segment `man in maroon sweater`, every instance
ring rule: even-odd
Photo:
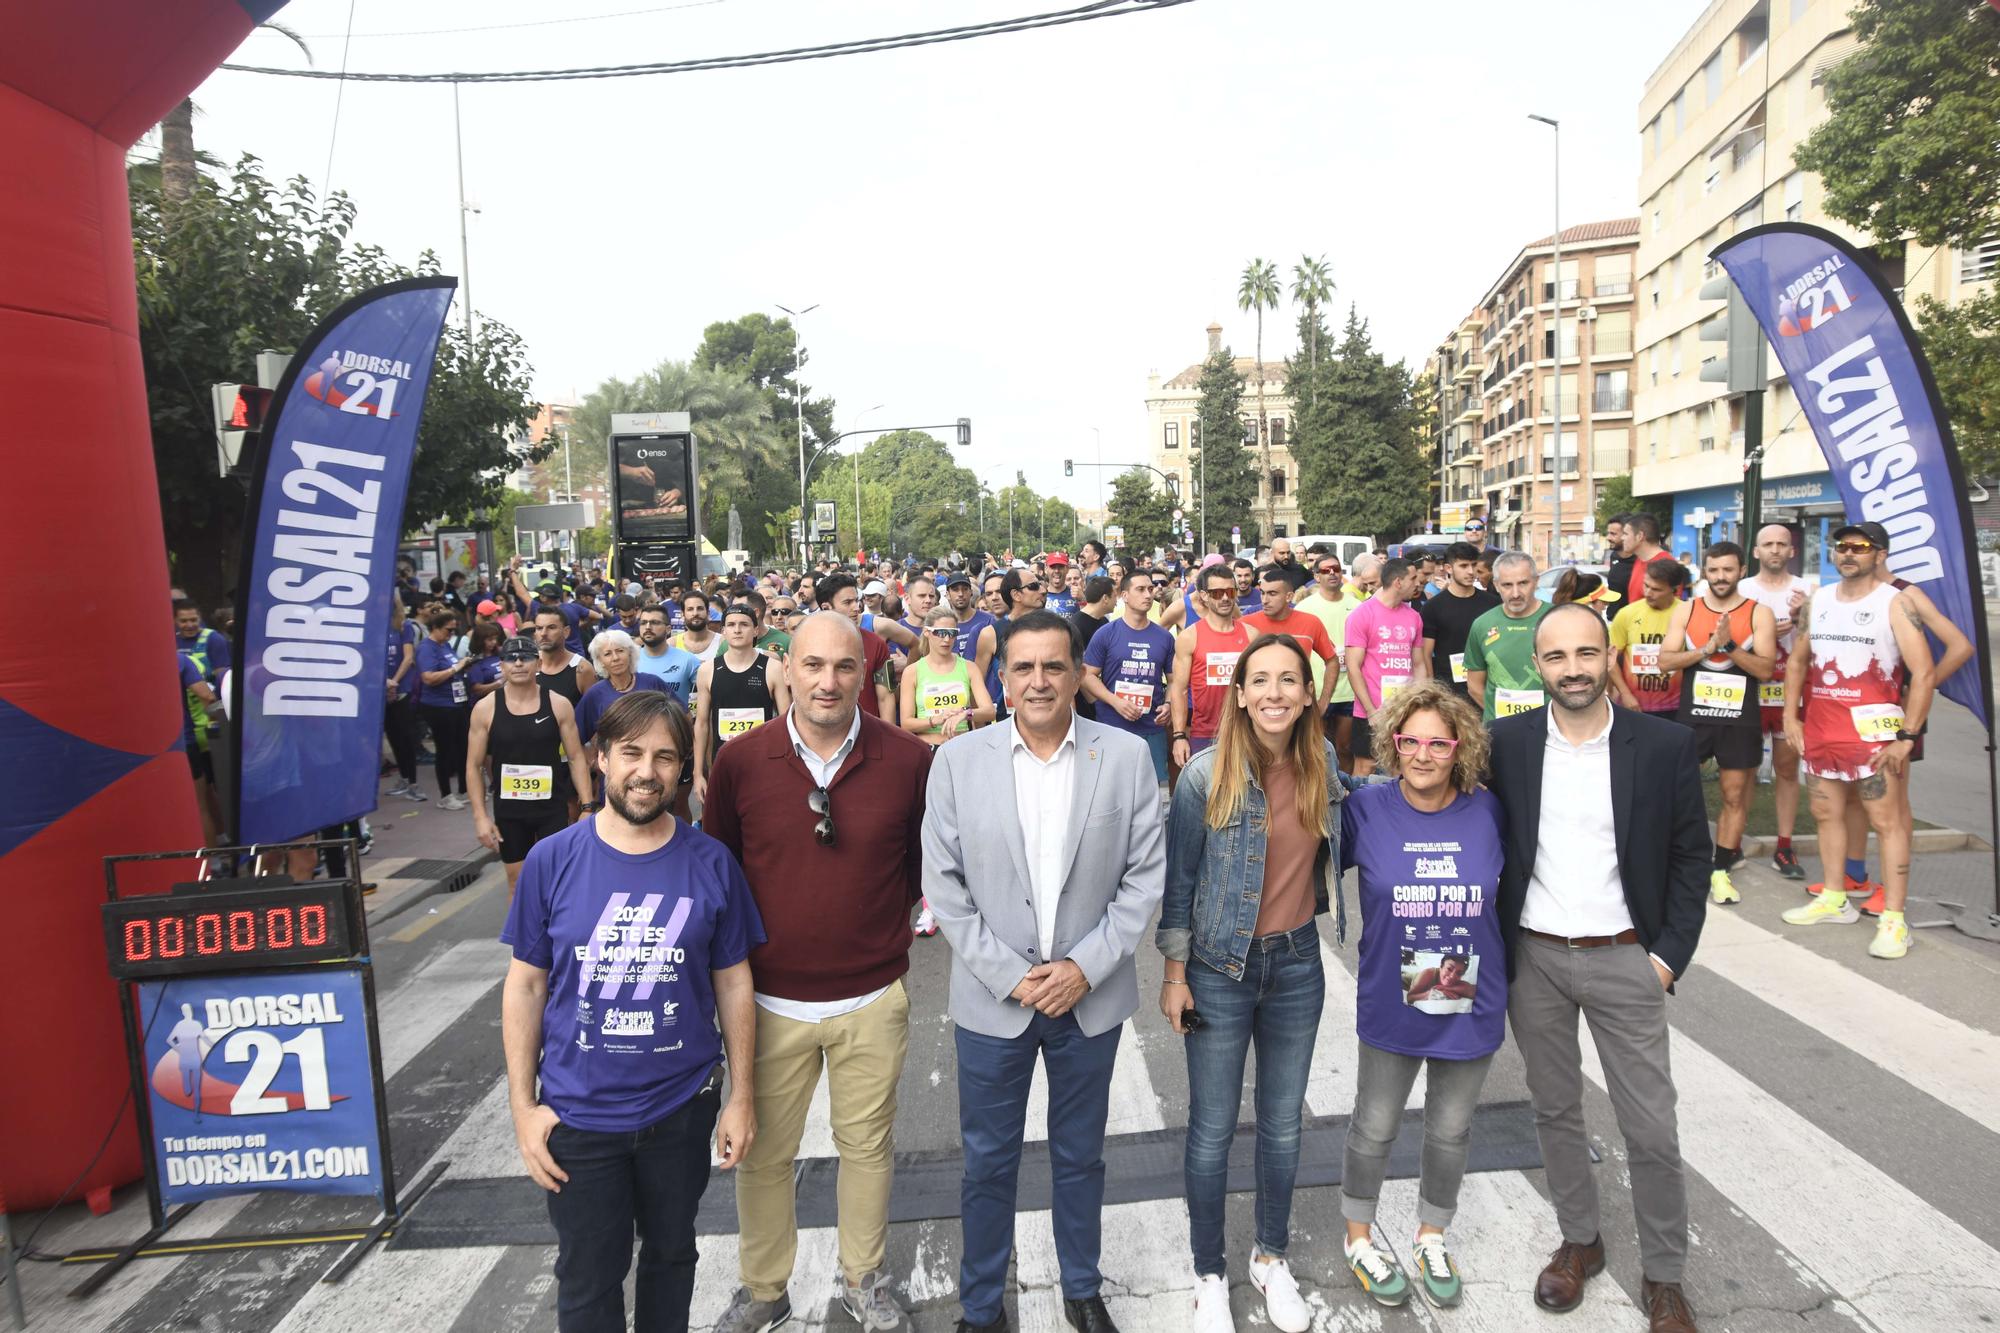
[[[756,1134],[737,1174],[741,1289],[719,1327],[732,1333],[761,1333],[791,1315],[787,1288],[797,1253],[794,1164],[810,1102],[825,1066],[833,1137],[839,1149],[838,1252],[847,1311],[868,1331],[909,1328],[884,1268],[897,1090],[906,1052],[909,1002],[903,983],[911,943],[910,910],[921,893],[921,830],[932,749],[907,732],[862,711],[858,702],[868,689],[867,650],[858,627],[837,612],[822,611],[799,623],[787,662],[792,708],[722,748],[709,779],[702,829],[725,844],[742,865],[769,937],[749,958],[758,1014],[755,1077]]]

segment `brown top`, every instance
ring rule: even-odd
[[[1264,880],[1254,934],[1259,937],[1293,931],[1311,921],[1315,902],[1311,881],[1322,836],[1303,827],[1297,815],[1295,771],[1288,762],[1268,768],[1263,780],[1267,809],[1267,832]]]

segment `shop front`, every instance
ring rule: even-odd
[[[1829,473],[1821,472],[1764,480],[1761,488],[1762,522],[1781,523],[1793,528],[1799,572],[1828,581],[1838,576],[1827,561],[1831,533],[1845,518],[1842,498]],[[1710,542],[1733,541],[1750,548],[1755,534],[1743,533],[1743,487],[1739,484],[1678,492],[1673,500],[1673,526],[1664,545],[1677,556],[1698,560],[1700,550]]]

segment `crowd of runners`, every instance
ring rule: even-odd
[[[1107,1094],[1122,1027],[1139,1006],[1133,955],[1148,942],[1164,956],[1163,1020],[1186,1038],[1191,1102],[1185,1165],[1196,1330],[1230,1330],[1223,1197],[1246,1061],[1256,1052],[1257,1209],[1246,1269],[1278,1329],[1304,1330],[1311,1314],[1285,1262],[1303,1099],[1326,984],[1318,916],[1341,946],[1358,926],[1358,1087],[1340,1187],[1352,1278],[1377,1302],[1456,1305],[1462,1281],[1447,1244],[1477,1094],[1510,1023],[1526,1069],[1563,1241],[1534,1284],[1538,1306],[1572,1310],[1604,1260],[1581,1103],[1577,1018],[1589,1017],[1629,1152],[1650,1327],[1696,1326],[1680,1285],[1688,1227],[1659,997],[1690,964],[1706,910],[1730,905],[1760,768],[1773,776],[1776,870],[1809,895],[1783,918],[1798,928],[1874,917],[1871,956],[1904,957],[1912,823],[1907,788],[1937,684],[1971,656],[1971,643],[1888,567],[1889,535],[1871,522],[1832,533],[1833,581],[1803,579],[1784,525],[1675,560],[1646,513],[1615,520],[1603,564],[1546,575],[1530,554],[1489,548],[1476,520],[1459,541],[1341,558],[1323,548],[1114,555],[1098,543],[1026,557],[832,561],[682,584],[513,563],[496,578],[401,579],[383,659],[385,799],[439,800],[501,858],[512,894],[504,1023],[517,1134],[529,1174],[549,1192],[563,1329],[620,1329],[636,1228],[638,1328],[684,1328],[696,1257],[693,1216],[712,1162],[735,1171],[742,1287],[722,1327],[752,1333],[784,1323],[797,1241],[791,1178],[808,1104],[824,1076],[840,1161],[838,1278],[848,1311],[869,1330],[908,1326],[883,1259],[913,938],[942,934],[953,958],[949,1008],[956,1030],[963,1149],[961,1329],[1002,1329],[1017,1176],[1032,1069],[1046,1069],[1056,1237],[1069,1323],[1110,1330],[1097,1272]],[[188,754],[211,832],[217,820],[209,735],[232,666],[226,629],[174,601]],[[1399,1253],[1374,1230],[1374,1205],[1411,1081],[1428,1077],[1419,1229]],[[1808,885],[1792,841],[1803,774],[1828,882]],[[1699,767],[1718,770],[1712,837]],[[1882,848],[1879,881],[1862,859],[1870,829]]]

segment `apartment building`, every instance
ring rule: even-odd
[[[1436,470],[1437,533],[1450,537],[1461,536],[1467,519],[1485,515],[1485,495],[1482,483],[1485,451],[1481,430],[1483,420],[1485,362],[1481,351],[1483,320],[1480,309],[1470,311],[1428,357],[1425,368],[1436,386],[1436,412],[1431,463]]]
[[[1168,379],[1156,373],[1149,376],[1145,408],[1150,463],[1178,479],[1180,496],[1193,498],[1197,493],[1195,470],[1201,379],[1204,362],[1196,362]],[[1272,463],[1270,474],[1262,479],[1256,510],[1260,523],[1266,498],[1275,499],[1275,531],[1261,535],[1263,541],[1302,532],[1297,496],[1298,468],[1288,446],[1294,422],[1292,403],[1286,391],[1286,365],[1283,356],[1275,354],[1263,363],[1264,410],[1270,436]],[[1243,384],[1242,413],[1244,443],[1257,449],[1257,361],[1253,358],[1236,356],[1233,364]],[[1222,350],[1222,325],[1213,322],[1206,328],[1208,357]],[[1229,534],[1209,530],[1211,546]],[[1191,527],[1194,523],[1194,507],[1187,507]]]
[[[1487,516],[1490,538],[1497,544],[1527,550],[1540,561],[1589,561],[1601,553],[1593,515],[1599,485],[1631,470],[1633,350],[1633,265],[1639,222],[1630,218],[1568,226],[1559,239],[1544,237],[1524,246],[1484,295],[1477,315],[1477,384],[1462,362],[1454,361],[1454,384],[1463,387],[1453,422],[1469,433],[1475,426],[1469,394],[1478,394],[1477,451],[1462,438],[1447,467],[1446,484]],[[1452,336],[1455,349],[1469,332],[1470,317]]]
[[[1908,304],[1924,293],[1950,304],[1986,286],[2000,264],[2000,241],[1958,252],[1879,244],[1821,212],[1819,179],[1793,166],[1793,149],[1825,118],[1824,79],[1857,45],[1847,23],[1848,0],[1714,0],[1649,78],[1637,112],[1641,151],[1633,481],[1637,495],[1671,497],[1674,522],[1668,548],[1693,554],[1704,540],[1741,539],[1742,477],[1745,455],[1743,399],[1698,376],[1703,361],[1719,354],[1721,344],[1700,342],[1696,327],[1721,307],[1697,297],[1703,283],[1721,271],[1706,255],[1735,232],[1760,223],[1794,219],[1827,228],[1862,246],[1882,277]],[[1763,510],[1767,520],[1801,524],[1807,573],[1823,569],[1824,538],[1841,516],[1841,502],[1819,447],[1773,357],[1763,417]]]

